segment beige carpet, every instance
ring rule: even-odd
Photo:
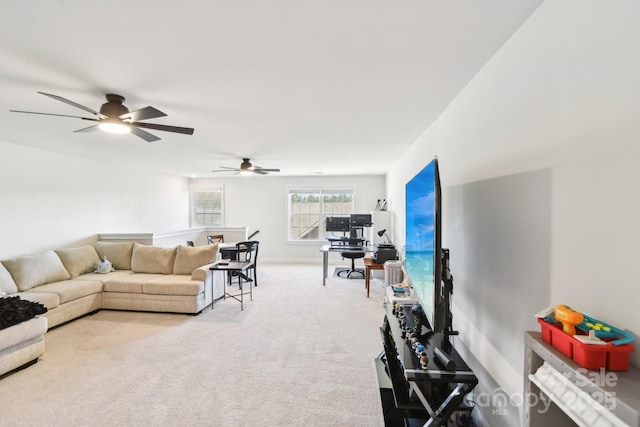
[[[254,289],[253,301],[245,303],[245,310],[241,313],[239,303],[228,298],[197,316],[130,312],[102,311],[47,332],[45,355],[37,364],[0,380],[0,425],[5,426],[342,426],[382,426],[383,422],[373,360],[381,350],[379,327],[383,318],[383,290],[378,283],[372,286],[371,298],[367,299],[363,280],[327,278],[327,286],[322,287],[320,265],[260,265],[259,286]]]

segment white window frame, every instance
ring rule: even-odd
[[[224,186],[220,184],[218,185],[196,186],[191,186],[190,191],[189,203],[190,223],[190,227],[215,226],[225,226],[224,210],[225,199],[224,196]],[[200,212],[204,214],[219,215],[220,220],[220,224],[198,224],[196,220],[196,203],[196,193],[202,193],[205,192],[216,192],[220,193],[220,206],[219,210],[214,210],[210,212]]]
[[[288,243],[299,243],[310,242],[314,243],[326,241],[327,236],[324,225],[327,216],[334,216],[335,214],[325,212],[323,197],[320,197],[320,209],[318,227],[318,239],[296,239],[291,236],[291,226],[293,213],[292,208],[291,195],[297,193],[319,193],[320,195],[327,194],[346,193],[351,194],[351,213],[355,213],[356,201],[356,186],[348,185],[340,186],[314,185],[298,186],[287,186],[285,198],[287,206],[286,209],[287,212],[285,230],[285,238]]]

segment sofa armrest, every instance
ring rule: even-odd
[[[224,271],[216,270],[210,270],[210,267],[215,263],[211,263],[200,267],[194,270],[191,276],[191,280],[202,281],[204,285],[205,301],[205,305],[209,304],[214,300],[218,299],[224,295],[225,273]],[[210,295],[212,289],[214,295]]]
[[[211,273],[210,268],[214,263],[212,263],[199,267],[193,271],[191,276],[191,280],[197,280],[205,282]]]

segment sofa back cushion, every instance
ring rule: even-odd
[[[95,246],[95,248],[100,258],[105,257],[110,261],[114,269],[119,270],[131,270],[131,263],[132,253],[134,242],[106,242],[98,241]]]
[[[18,293],[18,290],[16,284],[13,278],[9,272],[1,262],[0,265],[0,298],[6,294]]]
[[[16,284],[19,291],[25,291],[43,284],[55,282],[69,279],[70,276],[57,254],[54,251],[51,250],[36,254],[23,256],[3,261],[4,265],[11,274]]]
[[[173,267],[176,255],[176,248],[167,248],[148,246],[134,243],[133,247],[133,251],[131,259],[131,269],[135,272],[146,273],[173,274]]]
[[[60,259],[72,278],[85,273],[95,271],[98,263],[100,259],[94,247],[90,245],[80,247],[55,250]]]
[[[218,243],[209,245],[196,247],[191,247],[180,245],[177,248],[177,252],[173,268],[173,274],[190,275],[199,267],[209,264],[215,261],[218,253]]]

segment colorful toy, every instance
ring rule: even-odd
[[[554,315],[549,314],[552,310],[546,309],[540,312],[536,317],[543,318],[544,321],[550,324],[562,324],[564,332],[572,336],[576,336],[578,334],[588,336],[591,334],[599,339],[616,346],[632,343],[634,339],[633,335],[625,331],[619,329],[611,325],[582,313],[577,312],[566,305],[561,304],[553,311]],[[573,325],[574,329],[571,334],[571,324],[579,318],[576,313],[584,319],[581,322]],[[557,314],[560,307],[560,316]],[[596,342],[591,343],[596,345]],[[567,332],[567,325],[569,332]]]
[[[599,320],[578,312],[566,305],[562,304],[555,307],[551,306],[542,310],[535,315],[541,327],[541,339],[546,342],[583,367],[594,370],[603,368],[614,371],[627,371],[629,364],[629,355],[635,350],[633,344],[634,338],[631,334]]]
[[[569,335],[572,336],[576,335],[576,325],[580,324],[585,320],[582,314],[574,310],[570,307],[566,305],[561,304],[556,307],[555,312],[555,319],[561,322],[563,326],[563,331]]]
[[[625,331],[619,329],[611,325],[586,315],[583,315],[585,322],[578,327],[581,328],[588,328],[596,331],[595,333],[596,337],[603,339],[607,338],[612,339],[611,343],[616,346],[632,343],[634,339],[633,335]]]

